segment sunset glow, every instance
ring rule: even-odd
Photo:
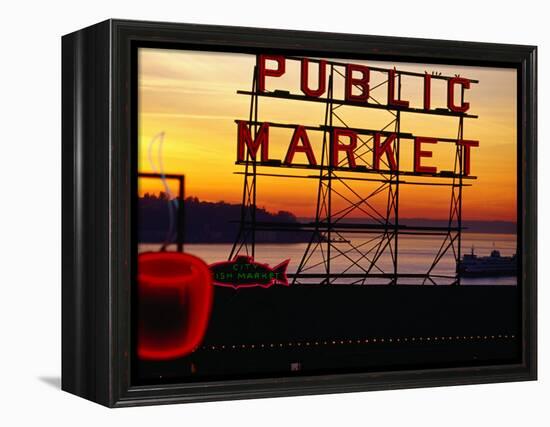
[[[186,178],[185,196],[207,201],[242,202],[243,166],[237,165],[237,120],[249,120],[250,96],[237,94],[237,90],[251,90],[255,56],[244,54],[210,53],[160,49],[139,49],[139,128],[138,167],[140,172],[156,172],[162,166],[164,173],[184,174]],[[458,75],[479,81],[466,92],[466,101],[470,103],[469,114],[479,115],[477,119],[465,119],[464,138],[479,141],[479,146],[471,150],[471,174],[477,177],[463,191],[463,218],[470,220],[516,221],[516,151],[517,147],[516,74],[515,69],[507,69],[348,60],[357,64],[423,73],[436,71],[449,76]],[[258,181],[258,206],[273,212],[281,210],[289,211],[300,217],[314,217],[318,182],[314,179],[289,179],[259,176]],[[443,219],[449,216],[450,187],[417,186],[404,184],[400,188],[400,217]],[[326,104],[268,98],[260,100],[259,120],[264,121],[318,126],[323,124]],[[424,136],[447,138],[457,138],[458,118],[410,113],[401,113],[401,131]],[[338,109],[338,113],[350,127],[381,129],[392,119],[388,111],[346,106]],[[266,89],[300,93],[300,69],[298,61],[289,61],[283,76],[266,78]],[[453,170],[455,145],[450,143],[440,143],[429,148],[433,153],[433,157],[422,159],[423,164],[435,166],[441,171]],[[293,129],[271,129],[269,145],[270,158],[285,159]],[[423,108],[423,79],[404,76],[401,98],[409,101],[412,108]],[[384,104],[387,96],[383,73],[371,72],[371,97]],[[445,108],[447,104],[445,82],[433,80],[431,92],[431,108]],[[402,139],[400,156],[401,170],[413,170],[413,139]],[[164,191],[160,180],[147,178],[139,180],[139,195]],[[321,159],[322,132],[309,132],[308,136],[316,158]],[[151,150],[150,143],[162,131],[164,135],[162,151]],[[435,179],[407,176],[402,179],[407,182],[443,182]],[[344,82],[336,79],[334,90],[337,98],[343,98]],[[379,182],[359,182],[355,188],[372,191]],[[311,88],[318,87],[316,65],[311,65]],[[296,152],[294,162],[307,163],[306,153]],[[373,206],[384,206],[386,200],[374,198]],[[262,173],[272,173],[274,168],[262,168]],[[342,173],[343,176],[358,176],[357,172]],[[302,170],[302,176],[312,175],[313,171]],[[338,210],[338,200],[334,200],[334,209]]]

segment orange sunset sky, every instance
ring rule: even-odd
[[[235,173],[243,170],[242,166],[235,165],[237,146],[237,119],[248,120],[250,104],[249,96],[236,94],[236,90],[250,90],[255,56],[246,54],[214,53],[141,48],[138,55],[139,136],[138,159],[140,172],[156,171],[161,161],[164,173],[184,174],[186,178],[185,195],[208,201],[242,202],[243,176]],[[479,147],[472,149],[471,174],[478,177],[463,193],[463,219],[516,221],[516,71],[512,69],[470,67],[338,59],[338,61],[424,73],[433,71],[479,80],[466,91],[466,101],[470,103],[469,114],[479,115],[479,119],[465,119],[464,139],[479,140]],[[318,182],[313,179],[294,179],[258,177],[258,206],[273,212],[286,209],[299,217],[314,217]],[[443,219],[449,215],[450,187],[436,187],[405,185],[400,187],[400,217]],[[315,126],[323,124],[325,104],[265,98],[259,97],[259,120]],[[424,136],[457,138],[458,118],[401,113],[401,131]],[[393,117],[386,111],[346,106],[338,109],[338,114],[353,128],[382,129]],[[267,91],[278,89],[301,95],[299,61],[287,61],[285,76],[278,78],[267,77]],[[423,164],[437,166],[439,170],[452,170],[455,146],[449,143],[440,143],[433,147],[425,147],[433,151],[433,158],[421,160]],[[269,142],[270,158],[283,160],[293,131],[289,129],[271,129]],[[410,101],[410,107],[422,107],[423,78],[403,76],[402,98]],[[446,82],[432,80],[432,108],[446,107]],[[401,140],[401,170],[412,170],[413,140]],[[159,179],[139,179],[139,194],[155,193],[163,189]],[[322,132],[310,132],[309,137],[319,164],[321,157]],[[382,103],[386,103],[387,85],[371,90],[371,96]],[[149,150],[151,142],[160,131],[165,135],[161,153],[157,150],[158,140],[153,150]],[[387,79],[387,74],[371,71],[371,88]],[[358,193],[370,192],[378,183],[355,182]],[[335,78],[335,98],[343,99],[343,78]],[[317,65],[312,64],[310,69],[311,87],[317,88]],[[262,168],[259,172],[288,174],[287,169]],[[427,178],[404,177],[406,182],[429,182]],[[305,153],[297,153],[293,162],[306,163]],[[381,199],[372,203],[381,207],[386,201]],[[302,176],[313,172],[305,170],[297,170]],[[360,173],[349,173],[342,176],[356,176]],[[360,217],[361,212],[350,216]],[[339,202],[334,200],[336,210]]]

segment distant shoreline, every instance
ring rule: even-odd
[[[463,231],[462,235],[467,234],[487,234],[510,235],[517,236],[517,233],[507,232],[492,232],[470,231]],[[305,242],[257,242],[256,244],[257,246],[266,245],[297,245],[307,243]],[[187,245],[231,245],[234,243],[228,242],[191,242],[183,244]],[[151,241],[143,241],[138,243],[138,245],[160,245],[164,244],[164,241],[153,242]],[[173,242],[169,243],[174,245],[177,243]],[[406,237],[415,237],[409,235]]]

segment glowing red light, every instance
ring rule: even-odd
[[[194,351],[200,344],[206,331],[210,317],[213,295],[212,277],[207,264],[199,258],[192,255],[178,252],[147,252],[138,255],[138,296],[139,300],[138,315],[138,358],[150,360],[166,360],[185,356]]]

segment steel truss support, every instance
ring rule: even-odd
[[[467,185],[462,181],[476,177],[464,177],[464,146],[456,144],[454,170],[425,176],[432,178],[445,178],[453,183],[420,182],[421,176],[416,176],[418,182],[410,182],[403,178],[414,174],[400,171],[400,147],[402,138],[413,138],[401,132],[401,115],[405,112],[422,112],[415,109],[387,107],[386,111],[391,116],[387,124],[380,130],[355,129],[344,120],[342,106],[356,107],[353,102],[343,102],[334,98],[335,79],[346,77],[339,69],[343,64],[330,61],[326,97],[312,99],[299,95],[290,95],[286,92],[258,92],[258,57],[255,65],[251,92],[237,91],[250,96],[249,124],[256,138],[260,123],[258,119],[258,99],[263,96],[325,103],[325,114],[323,126],[303,126],[307,129],[323,132],[321,162],[316,167],[296,164],[297,168],[314,170],[319,174],[303,175],[294,172],[293,165],[265,164],[252,158],[248,152],[245,162],[235,162],[244,166],[243,179],[243,192],[239,232],[229,255],[230,260],[240,252],[255,257],[256,230],[309,233],[310,237],[296,270],[289,274],[293,284],[319,283],[320,278],[326,284],[374,284],[400,285],[400,279],[419,279],[422,284],[459,283],[458,268],[453,275],[437,273],[439,262],[451,253],[457,267],[461,256],[462,208],[462,188]],[[264,223],[256,221],[257,176],[318,179],[315,219],[309,223]],[[438,185],[451,187],[451,197],[447,227],[411,227],[400,224],[399,195],[401,185]],[[426,273],[401,272],[399,266],[399,237],[408,234],[442,236],[442,243]],[[350,178],[346,155],[336,165],[332,164],[333,130],[337,127],[357,131],[359,141],[352,154],[364,164],[362,171],[376,175],[371,179],[358,172],[356,177]],[[372,166],[372,148],[375,132],[383,135],[396,134],[391,146],[396,158],[397,170],[392,170],[385,158],[380,159],[387,169],[376,171]],[[477,117],[463,114],[457,115],[438,110],[433,114],[457,116],[459,122],[457,139],[444,138],[440,141],[455,142],[463,137],[464,117]],[[285,166],[289,174],[257,173],[257,167],[276,167]],[[402,75],[415,73],[396,72],[396,96],[401,99]],[[367,107],[384,108],[382,104],[373,96],[371,91]],[[385,209],[380,209],[373,201],[385,198]],[[357,223],[349,219],[360,217],[365,218],[365,223]],[[293,124],[273,124],[273,126],[292,128]],[[387,80],[376,86],[382,87],[388,84]],[[351,233],[355,239],[348,238]]]

